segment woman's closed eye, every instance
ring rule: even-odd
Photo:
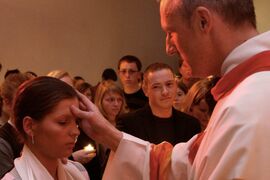
[[[58,124],[63,126],[67,124],[68,121],[66,120],[60,120],[59,119]]]

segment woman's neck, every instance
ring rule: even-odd
[[[58,159],[45,157],[43,154],[36,150],[36,148],[30,143],[31,144],[27,144],[27,145],[31,151],[36,157],[40,162],[47,170],[49,173],[54,179],[54,180],[58,180],[57,168],[58,166]]]

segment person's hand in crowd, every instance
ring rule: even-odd
[[[88,151],[84,149],[80,150],[79,150],[72,153],[72,156],[74,160],[83,164],[85,164],[89,162],[96,156],[96,152],[94,151]]]
[[[115,151],[117,148],[122,138],[123,134],[107,121],[99,111],[97,107],[85,96],[77,91],[80,99],[80,108],[74,107],[76,106],[71,106],[71,111],[74,115],[80,119],[81,119],[81,125],[84,132],[90,137],[96,141],[107,146],[112,150]]]

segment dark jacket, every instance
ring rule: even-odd
[[[10,124],[9,123],[5,123],[0,129],[0,177],[4,176],[5,172],[6,173],[14,167],[14,159],[20,156],[21,151],[23,147],[22,139],[15,128]]]
[[[157,144],[163,141],[168,141],[174,145],[180,142],[185,142],[187,141],[196,134],[200,132],[201,130],[199,121],[195,118],[182,112],[173,109],[171,120],[171,132],[169,132],[165,128],[163,132],[163,127],[160,127],[160,123],[156,121],[160,118],[154,116],[149,105],[146,106],[133,112],[127,113],[120,116],[117,120],[117,128],[122,131],[137,137],[144,140]],[[170,141],[165,138],[164,139],[160,138],[164,134],[168,135],[168,132],[174,138]]]

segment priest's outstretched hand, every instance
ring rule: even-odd
[[[122,132],[118,130],[105,119],[98,109],[87,97],[82,94],[78,92],[79,97],[80,101],[80,105],[79,108],[75,107],[76,106],[71,106],[71,110],[72,114],[80,119],[81,119],[82,127],[83,131],[90,137],[96,141],[100,143],[108,146],[111,150],[115,151],[117,148],[123,136]]]

